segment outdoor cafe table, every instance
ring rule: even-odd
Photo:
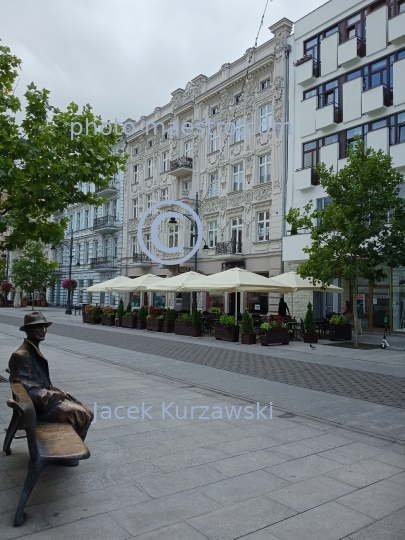
[[[295,321],[287,321],[288,328],[292,330],[292,336],[291,340],[297,340],[301,341],[301,340],[298,336],[298,331],[302,330],[301,329],[301,322]]]

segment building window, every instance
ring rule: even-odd
[[[93,243],[93,257],[97,259],[98,255],[98,242],[96,239]]]
[[[89,228],[89,209],[86,209],[84,215],[85,215],[84,226],[85,228]]]
[[[338,143],[339,139],[339,137],[338,133],[331,135],[324,138],[321,142],[321,146],[326,146],[331,144]]]
[[[209,248],[213,248],[216,247],[217,243],[217,221],[213,221],[208,223],[208,244]]]
[[[214,173],[210,174],[210,182],[208,192],[208,196],[209,198],[213,197],[217,197],[219,194],[219,192],[218,171]]]
[[[218,150],[219,136],[218,128],[215,128],[214,130],[210,132],[210,152],[214,152]]]
[[[132,256],[134,256],[137,252],[138,254],[138,248],[137,237],[133,237],[131,238],[132,252]]]
[[[109,202],[107,202],[103,204],[103,216],[108,216],[109,214]]]
[[[147,144],[149,149],[150,148],[153,146],[153,141],[151,140],[149,140]]]
[[[73,228],[73,215],[69,215],[69,219],[68,230],[70,232],[72,232]]]
[[[338,87],[339,83],[338,79],[334,80],[319,86],[318,89],[318,109],[328,105],[333,104],[339,105],[339,91]]]
[[[212,107],[211,111],[211,115],[213,116],[217,114],[218,114],[219,110],[219,107],[217,106],[213,106],[215,107]]]
[[[136,198],[132,200],[132,206],[133,210],[132,213],[132,217],[135,219],[137,219],[139,215],[139,205],[138,198]]]
[[[168,134],[169,133],[165,132],[163,137],[166,141],[168,138]]]
[[[84,245],[84,264],[87,264],[89,261],[89,242],[85,242]]]
[[[267,183],[271,181],[271,155],[269,154],[270,155],[263,156],[259,158],[259,184],[262,184]]]
[[[190,229],[189,246],[191,248],[193,248],[195,243],[195,228],[194,223],[190,223]]]
[[[165,152],[162,154],[163,172],[165,172],[169,171],[170,161],[169,156],[169,152]]]
[[[405,0],[388,0],[389,8],[389,18],[392,18],[404,12],[405,12]]]
[[[261,82],[261,90],[264,90],[270,87],[271,85],[271,81],[269,77],[268,79],[265,79],[267,80]]]
[[[169,225],[169,229],[168,238],[169,242],[168,243],[168,247],[171,248],[178,247],[178,235],[179,227],[176,223],[176,225]]]
[[[268,133],[272,127],[272,104],[268,104],[260,108],[260,132],[262,133],[266,132]]]
[[[147,159],[147,166],[148,178],[152,178],[153,176],[153,159],[149,159],[148,161]]]
[[[168,188],[166,188],[161,190],[161,195],[160,200],[163,201],[167,201],[168,199]]]
[[[324,197],[326,198],[317,199],[316,204],[317,202],[317,210],[320,211],[326,208],[326,206],[327,206],[333,202],[333,199],[329,197]],[[321,223],[321,219],[319,218],[317,218],[317,227],[320,227]]]
[[[112,237],[112,257],[115,259],[117,259],[118,255],[118,239],[114,237],[113,239]]]
[[[185,143],[184,148],[184,153],[185,157],[190,158],[192,157],[192,141],[189,141]]]
[[[236,95],[234,99],[235,99],[235,104],[240,104],[242,102],[243,98],[243,94],[238,94],[240,95]]]
[[[81,214],[79,211],[76,215],[76,230],[80,230],[81,228]]]
[[[318,160],[318,146],[317,141],[313,141],[303,145],[303,168],[312,167],[316,167]]]
[[[108,251],[108,242],[105,238],[102,242],[102,257],[107,257]]]
[[[393,145],[403,143],[405,142],[405,112],[396,114],[390,117],[390,144]]]
[[[232,251],[235,253],[242,253],[242,217],[231,218],[231,229]]]
[[[238,191],[243,189],[243,163],[234,166],[233,169],[233,178],[232,191]]]
[[[309,40],[304,43],[304,54],[307,55],[312,55],[312,58],[316,61],[318,60],[318,56],[320,44],[319,41],[319,36],[317,36]]]
[[[235,131],[233,137],[233,142],[236,143],[242,141],[244,138],[244,120],[243,118],[239,118],[234,121]]]
[[[364,131],[363,126],[359,126],[348,130],[346,132],[346,155],[348,155],[348,149],[349,145],[352,145],[354,150],[355,149],[357,145],[357,141],[355,139],[356,136],[360,136],[361,139],[365,138],[364,137]]]
[[[365,31],[366,22],[365,11],[357,14],[347,19],[344,24],[345,28],[344,36],[345,35],[345,40],[349,40],[355,37],[365,40],[366,36]]]
[[[136,147],[137,148],[133,148],[133,150],[132,155],[134,156],[138,154],[138,148]]]
[[[133,165],[133,183],[136,184],[139,182],[139,165]]]
[[[257,221],[258,225],[257,234],[258,234],[257,239],[259,242],[269,240],[270,213],[269,211],[265,211],[263,212],[259,212],[257,217]]]
[[[148,233],[144,235],[144,242],[147,249],[150,253],[152,252],[151,237],[150,233]]]
[[[111,214],[113,217],[117,217],[117,199],[115,199],[111,201]]]
[[[79,262],[80,264],[81,256],[81,245],[79,242],[76,246],[76,256],[77,262]]]
[[[153,203],[152,198],[152,194],[148,194],[146,197],[146,208],[149,209],[152,205]]]

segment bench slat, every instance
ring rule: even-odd
[[[48,424],[46,425],[38,425],[36,429],[36,436],[38,452],[39,456],[48,460],[59,460],[64,458],[69,459],[87,459],[90,455],[89,449],[72,427],[68,424]]]

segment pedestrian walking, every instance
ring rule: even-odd
[[[364,308],[362,302],[359,300],[358,299],[357,306],[357,313],[358,321],[359,335],[362,335],[362,320],[364,317]]]
[[[288,310],[288,315],[290,315],[290,311],[287,304],[284,300],[284,297],[281,297],[279,302],[278,311],[278,315],[284,317],[286,317]]]

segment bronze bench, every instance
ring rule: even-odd
[[[47,465],[56,464],[65,464],[72,460],[89,459],[90,451],[71,425],[58,423],[37,423],[35,409],[31,400],[23,385],[15,381],[11,386],[13,398],[7,401],[7,405],[13,409],[13,417],[7,433],[3,448],[7,455],[11,454],[10,445],[16,430],[20,429],[26,432],[29,453],[30,457],[27,476],[21,495],[14,521],[14,526],[19,526],[23,524],[27,516],[24,510],[27,501],[40,475]]]

